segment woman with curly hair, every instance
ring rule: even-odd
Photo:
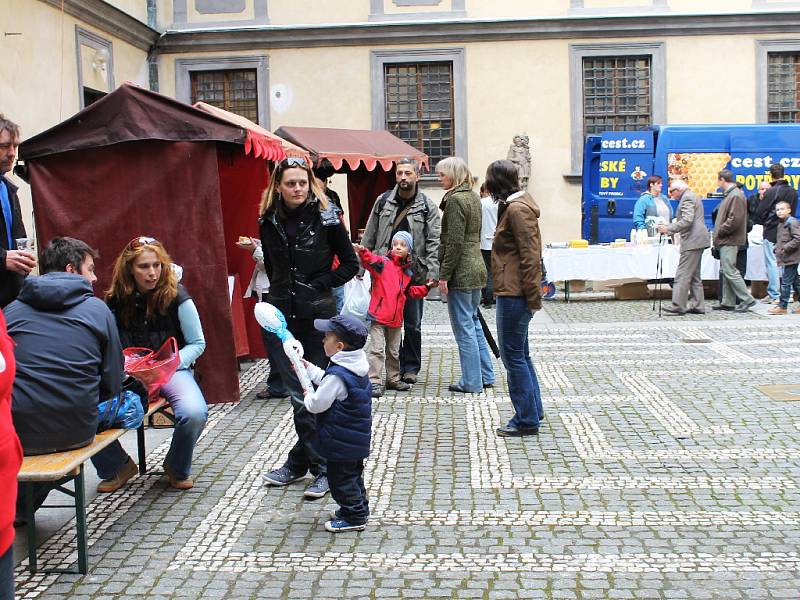
[[[205,349],[205,341],[197,308],[185,288],[179,283],[170,257],[161,242],[152,237],[140,236],[130,241],[117,259],[114,268],[111,286],[106,295],[106,301],[116,320],[122,347],[142,347],[157,351],[170,336],[176,338],[180,356],[180,365],[169,381],[162,386],[160,393],[168,401],[174,412],[175,428],[170,448],[164,463],[164,469],[172,488],[183,490],[193,487],[191,469],[194,447],[205,426],[208,414],[206,401],[193,375],[192,366]],[[123,486],[137,471],[136,465],[119,443],[115,443],[92,459],[102,480],[98,486],[98,492],[113,492]]]

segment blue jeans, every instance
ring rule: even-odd
[[[400,369],[401,373],[407,373],[416,374],[420,371],[421,365],[421,357],[422,335],[421,330],[423,314],[424,299],[417,299],[407,298],[404,310],[404,331],[400,351]]]
[[[780,294],[780,276],[777,264],[776,257],[774,253],[775,244],[764,238],[762,245],[764,254],[765,264],[768,280],[767,294],[773,300],[778,298]]]
[[[161,388],[161,395],[166,398],[173,410],[176,418],[175,429],[166,460],[176,477],[180,479],[188,478],[191,472],[192,459],[195,444],[207,423],[208,411],[205,399],[191,372],[185,368],[175,372],[170,381]],[[93,457],[92,461],[101,479],[112,479],[128,459],[128,455],[117,440]]]
[[[459,352],[462,375],[458,385],[468,392],[477,393],[483,391],[483,385],[494,384],[495,376],[488,346],[479,320],[478,313],[481,295],[481,290],[475,290],[449,290],[447,304],[450,321]]]
[[[798,264],[792,264],[783,266],[783,276],[781,282],[780,307],[787,308],[792,298],[792,290],[800,297],[800,277],[798,277]]]
[[[502,362],[506,368],[509,392],[516,413],[507,425],[520,429],[537,427],[544,415],[538,379],[530,357],[528,334],[528,329],[532,316],[524,297],[512,296],[497,296],[496,303],[497,329]]]
[[[336,308],[337,314],[341,314],[344,302],[344,286],[330,288],[336,302]]]
[[[13,549],[13,545],[4,553],[0,557],[0,600],[14,600],[14,572]]]

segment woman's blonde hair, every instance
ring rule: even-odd
[[[147,303],[147,317],[157,314],[166,315],[170,305],[177,296],[177,277],[172,266],[172,260],[161,243],[156,239],[149,237],[136,237],[128,243],[116,260],[113,271],[111,286],[106,293],[106,299],[111,301],[118,306],[118,315],[124,327],[130,327],[135,313],[137,287],[133,274],[133,264],[145,251],[152,251],[161,264],[162,268],[160,277],[153,291],[146,295]]]
[[[450,179],[453,183],[453,187],[457,187],[466,182],[472,188],[472,176],[466,163],[461,157],[447,157],[438,162],[435,169],[437,173],[441,173]]]
[[[320,203],[320,210],[326,210],[328,207],[328,199],[324,192],[318,183],[311,168],[304,159],[291,157],[283,160],[276,167],[273,173],[268,186],[263,192],[259,209],[259,215],[263,217],[269,208],[274,204],[278,212],[282,217],[285,206],[278,187],[285,172],[290,169],[298,168],[305,171],[308,178],[310,191],[313,196],[317,197]]]

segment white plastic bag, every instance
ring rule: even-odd
[[[370,292],[371,282],[369,272],[365,272],[362,279],[355,277],[344,284],[344,298],[343,307],[341,313],[352,315],[367,324],[367,317],[370,301]]]

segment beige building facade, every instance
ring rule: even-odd
[[[88,100],[124,81],[132,81],[187,102],[203,100],[239,113],[274,131],[279,125],[388,129],[435,158],[453,154],[464,157],[480,180],[490,161],[506,157],[515,134],[528,135],[532,160],[530,190],[542,206],[542,230],[546,241],[579,238],[581,219],[581,153],[584,134],[605,129],[637,128],[654,123],[750,123],[798,120],[800,103],[800,2],[761,0],[336,0],[164,0],[66,1],[64,14],[58,0],[4,0],[12,9],[4,12],[0,70],[0,111],[21,124],[26,136],[40,132],[79,110]],[[423,183],[433,197],[440,195],[433,180]]]

